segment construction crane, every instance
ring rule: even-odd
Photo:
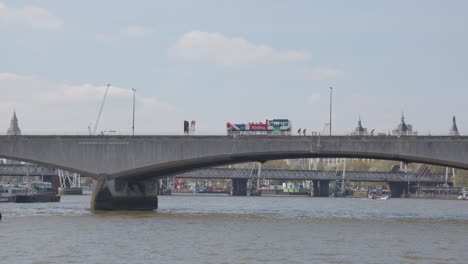
[[[110,86],[110,84],[107,84],[106,88],[101,104],[96,121],[94,125],[94,128],[92,132],[91,129],[91,123],[88,127],[88,128],[90,135],[95,135],[98,127],[99,122],[103,109],[105,102]]]

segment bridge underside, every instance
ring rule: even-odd
[[[211,167],[250,162],[259,162],[263,163],[270,160],[294,159],[315,158],[348,158],[367,159],[388,160],[401,161],[407,163],[417,163],[430,164],[457,168],[468,169],[468,165],[448,161],[432,159],[428,158],[399,155],[390,155],[378,153],[361,153],[339,152],[326,153],[326,152],[315,153],[307,152],[293,152],[289,153],[281,152],[272,152],[270,153],[254,153],[230,155],[219,156],[185,160],[144,167],[116,173],[107,176],[111,179],[117,178],[124,179],[134,179],[138,180],[159,179],[187,172]]]
[[[438,164],[444,164],[444,161],[426,159],[394,155],[374,154],[338,153],[320,153],[300,152],[288,153],[280,152],[274,153],[256,153],[218,156],[178,161],[135,169],[106,176],[106,180],[102,183],[100,188],[95,190],[95,198],[93,199],[92,208],[98,210],[152,210],[157,208],[157,194],[158,190],[156,180],[185,172],[211,167],[230,164],[235,164],[255,161],[260,162],[265,162],[269,160],[309,158],[322,158],[326,157],[345,158],[372,158],[410,162],[416,162]],[[313,197],[329,197],[329,180],[321,180],[314,183]],[[232,195],[247,195],[247,179],[237,179],[233,181]],[[395,197],[400,197],[405,188],[394,187]],[[122,185],[126,188],[115,188]]]

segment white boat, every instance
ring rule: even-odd
[[[11,184],[0,184],[0,202],[11,202],[13,198],[14,197],[18,195],[26,195],[30,194],[33,190],[29,187],[25,185]]]
[[[387,190],[383,189],[374,189],[368,191],[368,197],[369,199],[380,200],[386,200],[390,198],[391,196],[391,192]]]
[[[468,190],[464,189],[463,189],[460,196],[457,198],[460,200],[468,200]]]

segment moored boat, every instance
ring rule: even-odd
[[[15,196],[20,195],[25,195],[31,192],[31,188],[25,185],[11,184],[0,184],[0,202],[11,202],[14,198]]]
[[[459,197],[457,198],[460,200],[468,200],[468,190],[466,189],[462,189],[462,191]]]
[[[59,202],[61,197],[57,195],[57,192],[52,188],[52,184],[48,182],[42,182],[34,181],[31,185],[27,193],[23,193],[12,196],[10,199],[11,202],[20,203],[25,203],[46,202]]]
[[[380,200],[386,200],[390,198],[391,196],[391,195],[390,191],[383,189],[374,189],[368,191],[368,197],[369,199]]]

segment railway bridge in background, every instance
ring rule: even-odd
[[[314,158],[332,157],[341,158],[359,158],[393,160],[408,162],[426,163],[464,169],[468,169],[468,137],[460,136],[290,136],[263,136],[254,136],[0,136],[0,158],[22,161],[78,173],[96,179],[96,187],[93,191],[92,208],[100,210],[145,210],[157,208],[157,179],[173,175],[209,167],[255,161],[260,162],[279,159]]]
[[[416,173],[393,172],[348,171],[344,172],[339,170],[335,171],[331,170],[292,170],[270,169],[262,169],[259,177],[257,177],[258,173],[258,169],[239,169],[217,168],[212,168],[193,171],[173,176],[174,178],[181,179],[228,179],[232,180],[232,191],[233,195],[247,195],[247,181],[257,179],[267,180],[312,181],[313,195],[317,197],[329,197],[329,183],[333,181],[376,182],[384,182],[388,184],[392,192],[392,197],[400,197],[405,193],[414,192],[417,185],[437,185],[446,184],[452,187],[453,183],[453,177],[445,174],[437,174],[431,173],[427,170],[422,170]]]
[[[262,169],[260,178],[259,169],[240,169],[218,168],[209,168],[200,170],[192,171],[171,176],[171,177],[181,179],[230,179],[232,184],[233,195],[247,195],[247,180],[261,179],[264,180],[273,180],[292,181],[297,180],[304,181],[308,180],[313,182],[314,196],[319,196],[326,197],[329,193],[328,188],[330,181],[338,181],[342,180],[360,182],[384,182],[388,183],[392,191],[392,197],[400,197],[403,193],[414,192],[410,189],[420,184],[425,185],[438,185],[442,184],[453,185],[452,177],[444,174],[434,174],[426,170],[415,173],[391,172],[348,171],[344,172],[340,170],[292,170],[270,169]],[[50,181],[59,175],[58,169],[29,164],[13,164],[9,165],[0,165],[0,176],[39,176]]]
[[[58,176],[58,170],[54,168],[46,167],[37,165],[29,164],[0,164],[0,176],[35,176],[39,177],[46,176]]]

